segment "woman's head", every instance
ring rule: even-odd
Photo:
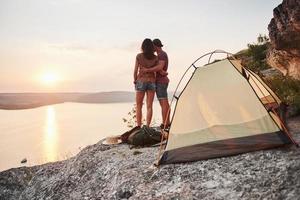
[[[155,57],[154,53],[155,49],[154,51],[154,46],[152,40],[148,38],[146,38],[143,42],[141,48],[142,51],[144,55],[147,59],[153,59]]]

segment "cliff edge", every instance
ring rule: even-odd
[[[267,61],[269,65],[273,67],[278,69],[285,75],[291,76],[297,79],[300,79],[300,0],[283,0],[283,2],[273,10],[273,17],[268,27],[271,47],[268,52],[267,57]]]
[[[152,167],[153,162],[157,159],[158,148],[131,149],[126,145],[105,146],[100,142],[84,149],[77,155],[67,160],[38,166],[17,168],[0,172],[0,199],[122,199],[262,199],[297,199],[300,195],[300,150],[293,146],[254,152],[235,156],[188,163],[164,165],[159,168]],[[289,119],[289,127],[296,140],[300,142],[300,117]]]

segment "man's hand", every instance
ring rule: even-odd
[[[162,70],[158,72],[160,73],[158,74],[161,74],[163,76],[167,76],[168,74],[169,73],[163,70]]]

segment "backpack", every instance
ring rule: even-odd
[[[132,132],[128,138],[127,143],[131,144],[135,146],[150,146],[161,142],[161,132],[156,130],[153,128],[147,126],[143,126],[143,127],[139,129]]]

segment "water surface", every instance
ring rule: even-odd
[[[94,104],[70,103],[51,105],[32,109],[20,110],[0,110],[0,171],[14,167],[24,166],[20,162],[24,157],[28,160],[25,166],[30,166],[43,163],[56,161],[65,159],[74,155],[82,148],[88,145],[96,143],[100,140],[108,136],[120,134],[128,130],[127,125],[123,122],[122,118],[129,118],[128,113],[133,107],[133,103]],[[154,104],[154,121],[160,123],[160,110],[159,105],[156,101]]]

